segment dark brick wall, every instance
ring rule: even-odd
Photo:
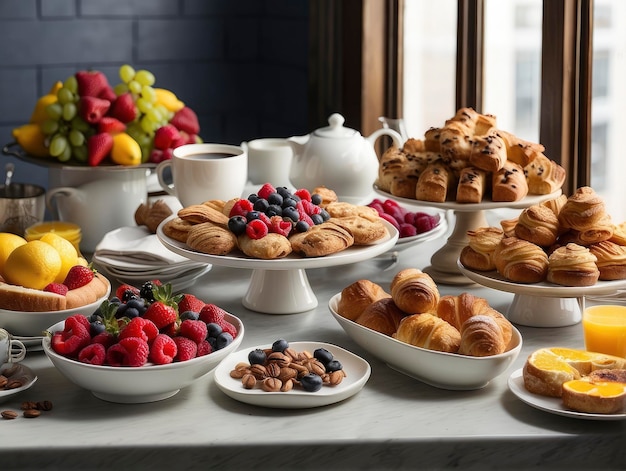
[[[235,144],[258,137],[282,137],[307,133],[308,0],[0,0],[0,141],[3,145],[12,141],[10,130],[28,121],[37,98],[46,93],[55,81],[64,79],[78,70],[90,68],[103,70],[112,84],[119,83],[118,68],[125,63],[152,71],[157,79],[156,86],[172,90],[198,113],[204,141]],[[18,164],[16,179],[47,185],[47,169],[2,156],[2,174],[7,160]]]

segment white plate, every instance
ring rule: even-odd
[[[105,271],[109,272],[111,276],[121,283],[125,283],[133,285],[140,285],[149,280],[158,279],[164,284],[169,283],[172,287],[173,292],[178,292],[192,286],[195,281],[210,271],[213,265],[204,265],[202,267],[188,271],[181,276],[176,276],[172,278],[169,276],[160,276],[157,274],[148,275],[144,274],[138,274],[132,275],[115,273],[106,267],[102,267]]]
[[[566,409],[563,404],[561,398],[542,396],[528,392],[525,388],[523,378],[523,369],[519,369],[512,373],[508,380],[509,389],[523,402],[533,407],[553,414],[582,419],[595,420],[626,420],[626,413],[616,414],[599,414],[579,412]]]
[[[37,381],[37,377],[31,369],[24,365],[19,363],[15,364],[5,363],[0,368],[0,372],[8,368],[13,366],[17,366],[18,370],[10,377],[22,377],[26,378],[26,382],[21,387],[13,389],[6,390],[4,389],[0,389],[0,402],[4,402],[13,396],[32,387],[35,382]]]
[[[248,362],[248,353],[257,348],[270,348],[271,345],[247,348],[232,354],[215,369],[215,381],[220,390],[232,398],[241,402],[264,407],[289,409],[310,408],[324,406],[342,401],[352,396],[361,390],[370,377],[371,368],[368,362],[354,354],[340,347],[330,344],[319,342],[301,341],[303,342],[290,342],[290,347],[299,352],[306,350],[312,353],[316,348],[325,348],[341,363],[347,375],[338,386],[323,386],[318,392],[307,392],[299,388],[295,388],[288,392],[266,392],[258,388],[247,389],[243,387],[240,379],[231,378],[229,372],[240,362]]]
[[[482,357],[474,357],[431,350],[414,346],[373,330],[343,317],[337,311],[337,306],[342,294],[338,293],[329,300],[329,308],[333,316],[349,336],[365,350],[386,363],[391,368],[432,386],[449,390],[471,390],[483,388],[493,379],[508,369],[518,356],[522,346],[522,338],[520,333],[514,326],[511,342],[507,351],[497,355]]]

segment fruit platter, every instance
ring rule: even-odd
[[[139,288],[129,285],[120,285],[111,299],[104,302],[90,315],[73,315],[49,327],[43,340],[43,350],[58,370],[72,382],[92,392],[94,396],[110,402],[135,403],[159,401],[172,396],[214,368],[240,344],[244,335],[244,327],[239,319],[212,303],[207,303],[188,293],[174,295],[169,284],[161,284],[157,279],[143,283]]]
[[[119,83],[111,85],[106,75],[99,70],[80,70],[64,79],[53,84],[48,93],[39,98],[32,112],[29,122],[13,129],[12,135],[16,142],[5,146],[2,152],[38,165],[56,167],[80,167],[153,166],[164,160],[171,158],[173,149],[185,144],[201,142],[199,121],[196,113],[176,96],[174,92],[156,86],[156,77],[147,69],[136,70],[128,63],[119,68]]]

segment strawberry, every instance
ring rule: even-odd
[[[75,76],[78,84],[78,94],[82,97],[100,97],[106,88],[110,88],[108,81],[104,73],[97,71],[81,70],[83,71],[76,72]]]
[[[214,304],[209,303],[202,309],[199,315],[199,319],[203,321],[208,324],[210,323],[214,323],[220,326],[222,330],[231,334],[235,338],[237,334],[237,331],[233,324],[226,320],[225,316],[227,312]]]
[[[265,183],[258,191],[257,194],[259,197],[267,200],[270,194],[275,193],[276,189],[273,185],[269,183]]]
[[[108,114],[124,123],[128,123],[134,120],[137,116],[137,110],[135,106],[133,98],[130,92],[127,92],[117,97],[112,103]]]
[[[122,122],[116,118],[109,116],[104,116],[98,123],[97,129],[99,133],[106,133],[113,134],[126,131],[126,125]]]
[[[59,283],[54,283],[54,282],[49,284],[42,290],[45,291],[55,293],[64,296],[66,295],[68,291],[68,287],[63,284]]]
[[[179,331],[179,335],[186,337],[198,344],[205,340],[208,332],[207,325],[204,321],[187,319],[180,324]]]
[[[154,323],[148,319],[140,317],[134,317],[120,331],[118,338],[119,339],[130,337],[137,337],[141,338],[150,344],[152,343],[159,333],[158,329]]]
[[[105,361],[106,355],[106,349],[104,345],[100,343],[91,343],[80,350],[78,354],[78,360],[83,363],[94,365],[103,365]]]
[[[98,166],[109,154],[113,146],[113,138],[111,134],[105,133],[100,133],[90,136],[87,142],[88,156],[88,166]]]
[[[177,348],[177,353],[174,359],[176,361],[186,361],[192,359],[196,357],[198,348],[196,343],[190,339],[180,336],[178,337],[174,337],[173,340],[176,344]]]
[[[181,109],[177,111],[170,121],[170,125],[171,124],[176,127],[179,131],[183,131],[189,134],[198,134],[200,130],[199,122],[196,113],[189,107],[186,106]]]
[[[187,311],[191,311],[197,313],[201,311],[205,304],[202,300],[191,294],[185,293],[178,305],[179,314]]]
[[[120,301],[125,301],[129,299],[129,292],[139,297],[140,290],[132,285],[126,284],[121,284],[116,290],[116,296]]]
[[[108,101],[112,102],[116,100],[117,96],[114,90],[111,86],[106,86],[98,95],[97,97]]]
[[[169,336],[165,334],[158,334],[150,347],[148,360],[157,365],[172,363],[178,352],[178,348],[175,341]]]
[[[178,319],[178,302],[182,299],[182,295],[173,296],[170,283],[162,286],[154,286],[152,290],[155,301],[150,304],[143,317],[150,320],[156,324],[157,328],[161,330],[175,323]]]
[[[96,97],[88,96],[84,96],[79,99],[78,108],[79,106],[79,114],[87,123],[94,124],[98,123],[107,112],[111,106],[111,102]]]
[[[93,270],[89,267],[84,266],[80,265],[74,265],[69,271],[63,283],[70,290],[76,289],[86,285],[93,280],[95,275]]]
[[[177,140],[181,137],[179,132],[177,128],[171,124],[166,125],[161,127],[156,130],[154,136],[154,140],[153,142],[155,147],[162,150],[164,149],[173,148],[173,142]],[[179,143],[176,147],[177,147],[181,144]]]
[[[109,347],[106,353],[106,364],[113,366],[122,366],[137,367],[142,366],[147,362],[150,349],[147,342],[141,338],[133,337],[128,337],[118,341],[117,343]]]

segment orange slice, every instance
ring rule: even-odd
[[[622,383],[608,382],[592,382],[584,379],[568,381],[563,384],[563,388],[562,397],[564,406],[572,410],[589,413],[608,414],[614,414],[626,411],[626,384]]]

